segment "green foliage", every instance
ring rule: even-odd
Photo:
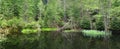
[[[36,33],[39,31],[36,29],[22,29],[21,33],[22,32],[23,34],[27,34]]]
[[[112,17],[120,17],[120,13],[119,15],[120,11],[120,10],[117,9],[120,9],[120,5],[119,7],[115,7],[111,9],[111,13]]]
[[[102,37],[111,36],[111,33],[107,33],[103,31],[91,30],[83,30],[82,32],[84,36],[92,37],[96,38],[99,37],[97,38]]]
[[[6,37],[2,37],[1,35],[0,42],[0,43],[6,41],[7,38]]]
[[[120,6],[120,0],[114,0],[112,5],[115,7],[116,7]]]
[[[104,25],[103,20],[100,20],[103,18],[100,18],[96,20],[96,29],[100,30],[104,30]]]
[[[7,20],[1,20],[0,22],[0,26],[3,27],[4,27],[8,26],[7,22],[6,24]]]
[[[120,9],[120,0],[73,0],[49,0],[47,4],[44,4],[42,1],[44,0],[0,0],[0,29],[1,29],[5,32],[17,33],[17,32],[21,33],[26,36],[27,35],[31,35],[26,39],[25,39],[22,35],[20,39],[16,37],[15,41],[13,38],[15,37],[11,38],[13,39],[8,39],[5,44],[7,44],[4,46],[9,47],[11,47],[11,43],[14,48],[15,49],[16,46],[18,46],[17,48],[20,49],[19,47],[26,47],[24,48],[21,49],[30,49],[30,48],[35,49],[67,49],[62,47],[69,47],[68,49],[71,49],[77,44],[79,48],[79,44],[77,43],[76,43],[76,44],[72,42],[70,41],[65,41],[68,40],[74,40],[70,38],[74,38],[76,40],[82,40],[77,37],[77,38],[73,36],[66,37],[70,39],[63,39],[62,39],[59,37],[55,38],[53,34],[48,33],[48,32],[52,31],[56,31],[59,29],[56,27],[60,27],[64,26],[65,23],[66,25],[66,21],[64,21],[65,18],[70,21],[70,29],[73,28],[72,26],[76,27],[76,29],[78,28],[85,29],[90,29],[90,19],[89,21],[90,17],[91,19],[90,14],[92,10],[94,12],[95,9],[101,10],[99,11],[100,14],[96,14],[95,16],[91,16],[96,18],[96,28],[99,30],[104,30],[104,19],[101,11],[102,11],[106,12],[104,13],[103,14],[110,16],[110,18],[112,18],[110,22],[110,26],[112,26],[108,29],[116,30],[120,30]],[[94,37],[94,38],[98,37],[111,36],[111,33],[107,33],[103,31],[91,30],[84,30],[82,31],[84,35],[85,36]],[[33,35],[40,31],[39,30],[44,32],[45,31],[47,33],[44,33],[40,36],[42,37],[34,38],[28,38],[34,36],[30,36]],[[65,31],[62,32],[78,32],[78,30],[65,30]],[[40,44],[40,48],[36,48],[39,41],[38,40],[37,42],[38,38],[40,38]],[[108,4],[111,5],[111,8],[110,8],[107,6]],[[111,4],[107,3],[110,1],[113,3]],[[65,44],[65,45],[63,44],[67,42],[69,42],[71,43]],[[37,21],[35,21],[36,18],[40,19]],[[33,43],[36,43],[33,48]],[[67,46],[71,44],[75,44],[70,46]],[[1,40],[5,40],[4,39],[0,39],[0,41],[1,43]],[[29,45],[27,47],[26,44],[27,44]],[[64,16],[64,15],[67,15],[65,17]],[[77,49],[81,49],[81,46],[80,48]],[[53,28],[50,28],[51,26]],[[80,45],[82,43],[81,41]],[[118,46],[120,45],[118,44],[117,44]],[[101,4],[99,3],[102,2]],[[59,38],[61,39],[57,39],[58,38]],[[82,48],[85,49],[87,48]],[[44,28],[45,26],[46,28]],[[49,28],[47,28],[48,26]],[[29,44],[27,43],[31,43]],[[10,48],[6,48],[8,49]],[[11,49],[13,49],[12,47]],[[103,8],[105,9],[102,9]],[[13,37],[13,34],[12,35]],[[19,43],[19,46],[18,45]]]
[[[22,32],[23,34],[27,34],[36,33],[39,31],[36,29],[35,29],[25,28],[27,29],[22,29],[21,33]],[[46,32],[47,31],[57,31],[57,28],[41,28],[41,31],[45,32],[44,31]]]
[[[15,27],[20,25],[21,20],[16,18],[12,18],[14,19],[6,20],[1,20],[0,22],[0,26],[4,28],[5,27],[11,27],[9,26],[14,27]]]
[[[57,28],[41,28],[41,31],[57,31]]]
[[[12,27],[19,26],[20,26],[22,22],[21,23],[22,19],[14,18],[13,18],[9,20],[8,19],[7,24]]]
[[[109,29],[116,30],[120,30],[120,25],[119,25],[120,23],[120,19],[118,18],[114,18],[111,22],[111,28]]]
[[[90,28],[90,22],[87,20],[81,20],[80,25],[81,28],[88,29]]]
[[[5,20],[0,21],[0,25],[1,29],[3,29],[5,31],[4,35],[6,32],[5,28],[6,29],[9,31],[6,31],[10,34],[14,33],[17,34],[23,32],[21,33],[28,34],[33,33],[37,33],[38,30],[35,30],[39,27],[37,25],[38,23],[34,21],[35,22],[24,22],[23,19],[19,18],[11,18],[13,19]]]
[[[43,3],[42,0],[34,0],[36,1],[31,0],[25,1],[27,0],[0,0],[0,25],[1,27],[12,26],[12,27],[21,26],[23,28],[36,28],[36,21],[35,23],[34,19],[37,15],[39,18],[39,23],[41,26],[42,27],[53,27],[65,25],[61,23],[64,23],[63,18],[64,20],[64,14],[66,15],[67,19],[68,20],[72,18],[73,18],[72,22],[75,23],[82,28],[88,29],[90,28],[90,24],[88,19],[86,19],[88,15],[86,14],[89,14],[89,10],[101,9],[100,7],[100,3],[98,2],[101,0],[89,0],[91,1],[87,0],[82,1],[80,0],[74,0],[76,1],[70,0],[66,0],[65,4],[66,8],[64,11],[64,7],[63,2],[62,0],[51,0],[46,4]],[[120,16],[120,10],[117,9],[120,9],[119,3],[120,1],[118,0],[111,0],[112,4],[112,7],[109,12],[111,12],[110,14],[111,18],[117,17],[118,19]],[[97,21],[96,24],[97,22],[97,28],[99,29],[103,29],[104,27],[102,22],[104,21],[102,21],[97,19],[103,19],[99,17],[103,17],[101,16],[97,17],[99,16],[93,16],[96,17]],[[114,22],[111,22],[111,27],[113,30],[112,26],[113,27],[115,28],[113,24],[114,24]],[[106,0],[102,0],[105,1],[102,3],[106,4],[107,3]],[[119,23],[118,21],[116,22],[115,23]],[[52,24],[56,24],[56,26],[54,25]],[[97,15],[99,15],[98,13]],[[14,18],[15,17],[17,18]],[[14,23],[15,22],[17,23]]]
[[[33,22],[24,23],[26,24],[22,27],[25,28],[37,28],[37,26],[38,22],[32,21]]]

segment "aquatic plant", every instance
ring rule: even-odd
[[[41,28],[41,31],[56,31],[58,29],[56,28]]]
[[[21,31],[24,35],[25,34],[37,33],[39,31],[36,29],[24,29]]]
[[[96,37],[100,38],[99,37],[111,36],[111,33],[108,33],[104,31],[92,30],[82,30],[82,34],[85,36],[97,38]]]
[[[35,29],[25,28],[27,29],[22,29],[21,33],[22,32],[23,34],[27,34],[36,33],[39,31],[36,29]],[[56,31],[58,29],[56,28],[41,28],[41,31]]]

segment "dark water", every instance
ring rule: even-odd
[[[3,48],[1,49],[120,49],[120,36],[118,35],[114,35],[107,40],[106,41],[102,38],[95,38],[85,37],[80,33],[63,33],[49,32],[50,33],[46,32],[42,32],[40,37],[38,36],[37,35],[37,34],[21,35],[17,35],[13,36],[12,34],[12,36],[8,36],[8,39],[5,41],[1,43],[0,43]]]

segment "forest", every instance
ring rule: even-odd
[[[0,0],[0,49],[120,49],[120,0]]]

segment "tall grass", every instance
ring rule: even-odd
[[[108,33],[104,31],[92,30],[83,30],[82,32],[84,36],[92,37],[96,38],[96,37],[100,38],[99,37],[111,36],[111,33]]]

